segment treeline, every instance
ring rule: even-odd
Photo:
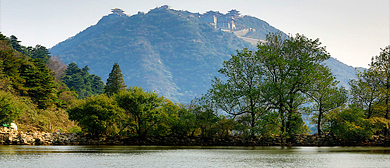
[[[351,140],[364,140],[375,134],[389,134],[390,73],[390,46],[383,49],[379,56],[373,57],[370,68],[362,72],[357,72],[357,79],[349,82],[349,90],[340,86],[328,67],[322,62],[330,58],[329,54],[317,39],[313,40],[301,35],[286,37],[279,34],[269,34],[265,43],[258,43],[256,52],[244,48],[223,63],[223,67],[219,71],[224,77],[213,79],[211,90],[187,104],[175,103],[151,91],[138,87],[126,87],[119,65],[115,63],[105,85],[99,76],[88,73],[88,65],[81,69],[74,62],[66,66],[57,58],[50,56],[43,46],[29,47],[21,46],[15,37],[9,38],[1,36],[0,82],[0,122],[18,121],[24,129],[28,126],[48,131],[48,126],[54,124],[56,129],[65,129],[69,132],[82,131],[96,136],[103,135],[124,135],[142,138],[150,136],[201,136],[206,138],[215,136],[226,137],[231,135],[271,137],[277,135],[288,137],[294,134],[303,134],[311,132],[304,120],[310,120],[317,128],[316,133],[328,132],[341,138]],[[33,56],[37,50],[47,54],[44,56]]]
[[[243,136],[268,136],[280,135],[288,137],[292,134],[308,133],[310,131],[304,120],[303,116],[309,116],[313,124],[316,124],[318,133],[329,132],[341,138],[353,140],[364,140],[374,134],[387,134],[389,122],[388,105],[388,90],[387,81],[377,81],[385,79],[384,71],[374,66],[380,63],[378,58],[373,59],[370,69],[362,73],[358,72],[358,80],[350,80],[350,91],[338,85],[337,81],[323,61],[331,57],[318,40],[313,40],[299,34],[294,37],[284,37],[280,34],[271,34],[267,36],[267,42],[258,44],[257,51],[251,51],[245,48],[223,63],[223,68],[218,71],[225,76],[221,79],[215,78],[212,82],[212,88],[203,96],[194,100],[189,105],[176,104],[154,93],[138,87],[125,87],[120,69],[114,73],[114,69],[119,69],[119,64],[115,64],[108,80],[112,82],[117,81],[116,89],[105,94],[85,99],[69,110],[70,118],[78,121],[81,127],[85,130],[95,135],[104,134],[122,134],[142,137],[173,135],[188,136],[199,135],[203,137],[226,136],[235,134]],[[371,80],[370,86],[380,87],[375,94],[368,93],[369,88],[365,74],[377,80]],[[380,53],[381,57],[389,57],[389,46]],[[361,96],[378,95],[369,102]],[[106,88],[111,87],[107,82]],[[375,76],[369,74],[383,74]],[[114,81],[112,76],[117,76]],[[383,61],[387,59],[379,59]]]

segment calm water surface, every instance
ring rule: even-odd
[[[289,148],[285,147],[177,147],[145,146],[0,146],[0,167],[108,167],[141,167],[145,168],[150,167],[390,167],[390,148],[376,147],[293,147]]]

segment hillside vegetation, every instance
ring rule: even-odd
[[[48,55],[48,50],[43,46],[29,47],[21,46],[15,36],[7,38],[0,33],[0,124],[8,124],[11,122],[16,122],[20,131],[43,131],[50,132],[58,130],[69,130],[78,129],[74,122],[69,120],[66,110],[73,100],[77,97],[75,92],[69,90],[66,85],[56,80],[56,75],[59,69],[57,62]],[[52,70],[47,67],[56,67]]]

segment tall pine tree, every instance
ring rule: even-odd
[[[109,75],[109,79],[108,77],[107,82],[105,88],[104,87],[105,91],[104,93],[108,94],[106,95],[111,95],[115,93],[118,93],[118,91],[126,88],[128,86],[126,86],[123,78],[123,74],[122,74],[119,66],[118,63],[115,63],[113,66],[111,73]]]

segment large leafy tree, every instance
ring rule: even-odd
[[[126,88],[126,86],[123,78],[123,74],[122,74],[118,63],[115,63],[113,66],[112,71],[111,71],[107,80],[106,86],[103,88],[105,89],[104,93],[108,94],[106,95],[111,95],[115,93],[117,93],[121,90]]]
[[[365,111],[365,117],[368,119],[376,115],[374,108],[377,105],[381,102],[382,98],[380,90],[379,80],[377,77],[377,72],[370,68],[362,72],[358,72],[356,73],[357,79],[353,79],[349,81],[351,100],[350,98],[351,103],[356,105],[360,108]]]
[[[115,134],[117,130],[116,129],[116,124],[118,119],[121,118],[122,112],[114,99],[110,98],[107,95],[103,94],[98,96],[92,96],[84,100],[79,100],[73,107],[68,110],[69,115],[69,119],[73,120],[78,122],[78,123],[86,132],[90,133],[95,136],[102,134]]]
[[[115,98],[118,103],[119,107],[125,110],[126,120],[125,119],[126,125],[132,126],[135,130],[139,138],[144,138],[152,128],[153,127],[162,122],[162,118],[163,108],[164,98],[160,96],[156,93],[148,91],[146,91],[140,87],[131,87],[126,90],[120,90],[116,95],[115,93]]]
[[[343,105],[347,102],[347,91],[342,87],[337,87],[338,82],[332,74],[329,68],[321,66],[316,71],[320,73],[313,79],[317,81],[313,83],[311,90],[307,94],[313,103],[311,109],[314,113],[313,118],[317,123],[317,130],[318,134],[321,134],[322,128],[321,129],[322,122],[324,115],[328,113],[331,110],[339,107]]]
[[[279,112],[280,120],[282,124],[282,131],[285,133],[293,133],[298,131],[303,124],[302,117],[298,110],[301,105],[306,102],[305,95],[311,88],[316,81],[312,79],[318,74],[317,70],[321,65],[322,62],[330,57],[325,48],[320,46],[321,44],[318,39],[315,40],[309,39],[303,35],[298,34],[294,37],[284,37],[280,34],[269,34],[266,39],[267,42],[258,44],[258,51],[256,52],[259,62],[264,66],[265,72],[265,81],[264,85],[266,89],[263,93],[268,103]]]
[[[383,116],[387,119],[390,119],[390,109],[389,105],[390,101],[390,45],[383,49],[382,50],[378,56],[373,57],[371,62],[370,67],[376,76],[378,80],[379,84],[379,89],[381,93],[384,102],[383,102],[385,106],[385,116]]]
[[[213,81],[212,88],[209,93],[216,106],[225,112],[235,117],[248,114],[250,117],[251,135],[255,134],[256,121],[259,114],[265,110],[265,104],[261,88],[263,80],[263,67],[259,63],[254,52],[244,48],[243,50],[237,51],[237,55],[232,55],[231,59],[223,62],[223,68],[218,71],[225,76],[224,77],[227,81],[217,78]]]

